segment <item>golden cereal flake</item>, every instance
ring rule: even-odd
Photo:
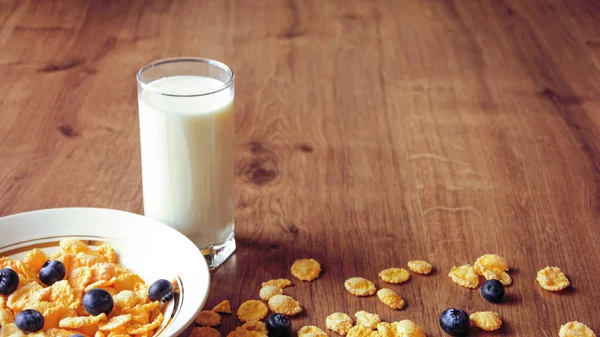
[[[100,280],[91,284],[87,285],[84,290],[84,292],[88,292],[93,289],[100,288],[104,288],[113,286],[117,280],[117,279],[118,278],[114,277],[112,279],[108,280]]]
[[[267,335],[268,331],[264,322],[257,320],[246,321],[241,327],[238,328],[244,329],[250,331],[256,331],[262,334]]]
[[[402,309],[405,305],[405,301],[394,291],[387,288],[383,288],[377,291],[377,296],[381,302],[393,309]]]
[[[373,295],[376,291],[375,285],[370,280],[360,277],[353,277],[346,280],[344,284],[345,288],[352,294],[356,296],[368,296]]]
[[[321,271],[321,265],[316,260],[312,259],[301,259],[295,261],[292,266],[291,271],[292,275],[302,281],[311,281],[318,278]]]
[[[5,308],[0,308],[0,326],[1,326],[14,322],[14,316],[13,312],[9,309]]]
[[[189,337],[221,337],[221,335],[219,331],[211,327],[196,327],[191,330]]]
[[[228,300],[224,300],[213,307],[212,310],[214,312],[227,314],[231,314],[232,312],[231,308],[230,303]]]
[[[331,330],[343,336],[345,336],[348,332],[353,326],[353,321],[350,316],[344,313],[337,312],[330,315],[326,318],[326,325],[327,329]]]
[[[596,337],[596,334],[586,325],[580,322],[576,321],[572,321],[562,325],[559,331],[559,337]]]
[[[48,259],[45,253],[41,250],[37,248],[34,248],[34,249],[26,253],[23,259],[23,262],[30,268],[35,272],[39,272],[42,267],[48,260]]]
[[[46,331],[46,336],[49,337],[69,337],[74,334],[75,334],[75,332],[68,330],[58,328],[54,328]]]
[[[269,286],[273,285],[283,289],[284,288],[285,288],[292,285],[292,281],[291,281],[287,279],[274,279],[262,283],[261,287]]]
[[[95,333],[94,337],[105,337],[105,334],[101,331],[99,330]]]
[[[484,254],[475,261],[474,269],[478,276],[483,276],[483,272],[486,270],[501,271],[508,271],[509,269],[508,264],[504,258],[498,255],[494,254]]]
[[[277,295],[283,294],[283,290],[280,287],[272,285],[268,285],[262,287],[259,292],[259,295],[262,300],[267,301],[274,296]]]
[[[382,270],[379,274],[380,278],[387,283],[398,284],[406,282],[410,277],[410,273],[406,269],[402,268],[387,268],[389,269]]]
[[[213,327],[218,326],[220,323],[220,316],[216,313],[212,311],[204,310],[203,310],[196,316],[195,321],[197,325]]]
[[[356,323],[356,325],[361,325],[366,327],[372,330],[376,329],[377,325],[381,322],[381,319],[379,315],[362,310],[355,313]]]
[[[499,280],[504,286],[508,286],[512,283],[512,279],[509,274],[505,271],[499,270],[485,270],[483,271],[483,275],[487,280],[496,279],[494,280]]]
[[[110,263],[117,263],[118,261],[118,257],[116,253],[113,248],[109,245],[105,244],[102,244],[95,252],[101,255]]]
[[[248,300],[240,305],[237,312],[237,316],[240,321],[245,322],[252,320],[261,320],[268,314],[268,309],[266,305],[262,302],[258,300]]]
[[[474,324],[474,325],[483,330],[488,331],[493,331],[499,329],[502,325],[502,321],[497,313],[489,311],[483,312],[476,312],[470,315],[470,319]]]
[[[90,253],[77,253],[74,257],[72,263],[72,268],[87,267],[91,267],[97,264],[107,262],[105,258],[101,255],[95,252]]]
[[[397,336],[396,327],[394,324],[385,322],[380,322],[382,323],[377,324],[377,330],[379,333],[381,337],[395,337]]]
[[[83,291],[88,284],[92,283],[93,275],[91,268],[86,267],[81,267],[79,268],[73,269],[70,273],[68,277],[68,281],[73,288],[79,290]]]
[[[426,275],[431,273],[432,269],[433,269],[431,264],[425,261],[421,260],[412,260],[414,261],[409,261],[408,264],[407,264],[410,270],[418,274],[421,274]]]
[[[409,320],[404,320],[393,323],[395,327],[396,331],[398,337],[426,337],[422,330],[422,328],[415,323]]]
[[[298,301],[289,296],[280,294],[274,296],[269,299],[268,304],[270,308],[273,312],[283,314],[289,316],[293,316],[299,313],[303,310]]]
[[[115,284],[114,282],[114,287],[117,291],[128,290],[136,290],[135,288],[141,284],[143,285],[144,281],[137,275],[133,273],[127,273],[121,275],[117,277]]]
[[[64,317],[72,315],[72,309],[62,306],[57,303],[55,303],[44,301],[39,301],[41,302],[32,303],[24,309],[31,309],[35,310],[39,312],[43,315],[45,320],[43,329],[58,328],[59,326],[59,321]]]
[[[5,337],[23,337],[28,336],[22,332],[14,323],[10,323],[10,324],[3,325],[0,329],[0,336]]]
[[[107,318],[105,314],[101,313],[100,315],[94,316],[66,317],[60,320],[59,325],[60,328],[70,328],[75,329],[93,325],[97,324],[102,321],[105,321]]]
[[[114,305],[120,308],[131,308],[136,306],[142,299],[139,298],[137,293],[130,290],[124,290],[112,296],[113,297]]]
[[[298,337],[328,337],[328,335],[321,329],[315,326],[310,325],[308,326],[304,326],[298,330]]]
[[[362,325],[355,325],[355,326],[351,328],[348,332],[346,336],[349,337],[379,337],[379,333],[376,331],[369,329],[369,328]]]
[[[123,314],[125,315],[120,315],[112,317],[111,319],[106,322],[103,322],[99,324],[99,330],[106,331],[111,331],[124,326],[129,322],[130,322],[132,318],[132,314]]]
[[[132,334],[136,335],[147,332],[152,331],[157,328],[161,325],[164,319],[162,312],[160,312],[152,322],[148,324],[142,325],[135,325],[137,324],[127,326],[127,333],[131,335]]]
[[[56,303],[60,304],[62,306],[70,308],[75,309],[81,304],[82,299],[82,295],[81,291],[77,290],[72,287],[67,280],[62,280],[54,283],[50,288],[51,290],[50,301]]]
[[[463,265],[459,267],[453,267],[448,275],[452,280],[454,282],[459,285],[464,287],[473,289],[478,287],[479,283],[479,276],[475,272],[473,266],[466,264],[468,265]]]
[[[7,307],[16,312],[21,311],[31,304],[43,301],[47,301],[50,297],[51,293],[51,288],[45,288],[35,282],[31,282],[18,289],[10,295],[7,299],[6,303]]]
[[[83,242],[79,240],[73,239],[62,239],[59,244],[63,252],[75,255],[79,253],[92,253],[92,250]]]
[[[267,337],[267,335],[260,333],[262,332],[251,330],[247,330],[243,328],[239,327],[238,328],[232,331],[228,334],[228,337]]]
[[[570,282],[564,273],[557,267],[547,267],[537,272],[537,280],[541,287],[546,290],[551,291],[560,291],[570,286]]]

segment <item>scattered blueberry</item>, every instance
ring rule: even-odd
[[[269,316],[266,321],[266,327],[268,331],[268,337],[292,337],[292,326],[290,321],[285,315],[276,313]]]
[[[505,295],[505,289],[503,284],[498,280],[489,280],[484,283],[481,289],[481,295],[488,301],[494,303],[499,303]]]
[[[151,301],[157,301],[159,300],[163,302],[169,301],[173,296],[173,288],[172,283],[164,279],[159,279],[153,283],[150,287],[148,291],[148,296]]]
[[[102,313],[109,314],[112,310],[114,306],[114,302],[111,294],[106,291],[102,289],[97,288],[91,290],[84,295],[82,300],[84,308],[89,315],[96,316]]]
[[[43,315],[39,312],[35,310],[30,309],[26,309],[17,314],[15,318],[15,325],[21,330],[25,333],[34,333],[41,330],[43,328],[45,321]]]
[[[60,280],[64,279],[66,271],[65,267],[63,263],[59,261],[47,261],[40,270],[39,274],[39,278],[42,283],[49,286]]]
[[[16,272],[9,268],[5,268],[0,270],[0,294],[5,295],[9,295],[14,292],[17,288],[19,283],[19,277]]]
[[[465,336],[469,331],[470,326],[470,322],[469,315],[464,311],[460,309],[454,308],[450,308],[442,312],[439,322],[442,329],[447,333],[452,336]]]

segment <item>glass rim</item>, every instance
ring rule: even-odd
[[[235,78],[235,74],[231,68],[222,62],[216,60],[200,57],[175,57],[171,58],[165,58],[154,61],[144,66],[137,72],[136,77],[137,83],[144,89],[156,94],[173,97],[194,97],[205,96],[217,93],[231,86]],[[229,78],[223,85],[207,91],[202,91],[197,93],[185,94],[174,94],[152,88],[149,84],[143,81],[141,77],[143,72],[158,66],[171,63],[178,63],[180,62],[191,62],[204,63],[209,65],[218,67],[224,70],[229,74]]]

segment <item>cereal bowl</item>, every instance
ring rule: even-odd
[[[78,239],[92,247],[107,244],[113,247],[119,257],[119,264],[138,274],[148,285],[158,279],[175,280],[179,289],[173,300],[162,305],[161,310],[164,316],[163,324],[156,330],[154,336],[167,337],[180,335],[190,325],[203,306],[208,295],[210,280],[210,273],[204,257],[195,245],[183,235],[170,227],[140,215],[116,210],[93,208],[58,208],[21,213],[0,218],[0,256],[21,260],[27,251],[37,248],[50,255],[60,250],[59,243],[66,238]]]

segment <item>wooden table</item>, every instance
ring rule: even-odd
[[[46,1],[33,4],[20,1],[0,0],[0,215],[50,207],[95,206],[142,212],[140,161],[135,74],[142,65],[159,58],[183,55],[199,55],[224,61],[237,72],[236,130],[237,254],[214,273],[208,307],[226,298],[235,307],[244,300],[257,298],[262,280],[290,276],[289,267],[296,258],[313,257],[321,262],[325,271],[312,283],[297,282],[285,291],[300,300],[306,312],[292,321],[296,328],[309,323],[325,328],[325,317],[336,310],[352,314],[362,309],[380,314],[385,321],[411,319],[421,325],[428,336],[443,336],[437,322],[440,312],[451,305],[470,311],[494,310],[504,318],[504,329],[488,336],[557,336],[560,324],[577,319],[599,332],[600,228],[600,3],[589,0],[434,1],[430,0],[380,1],[268,1],[264,0],[212,1]],[[498,253],[509,260],[514,280],[504,304],[493,305],[481,299],[479,292],[454,285],[446,276],[451,266],[473,262],[482,253]],[[355,298],[343,288],[345,278],[361,275],[387,287],[377,276],[380,269],[404,265],[410,259],[425,259],[434,264],[435,273],[429,277],[413,276],[407,284],[392,287],[407,300],[407,309],[394,312],[375,298]],[[569,276],[574,287],[560,294],[543,291],[535,282],[536,271],[548,265],[560,266]],[[224,318],[221,331],[225,334],[238,324],[233,316]]]

